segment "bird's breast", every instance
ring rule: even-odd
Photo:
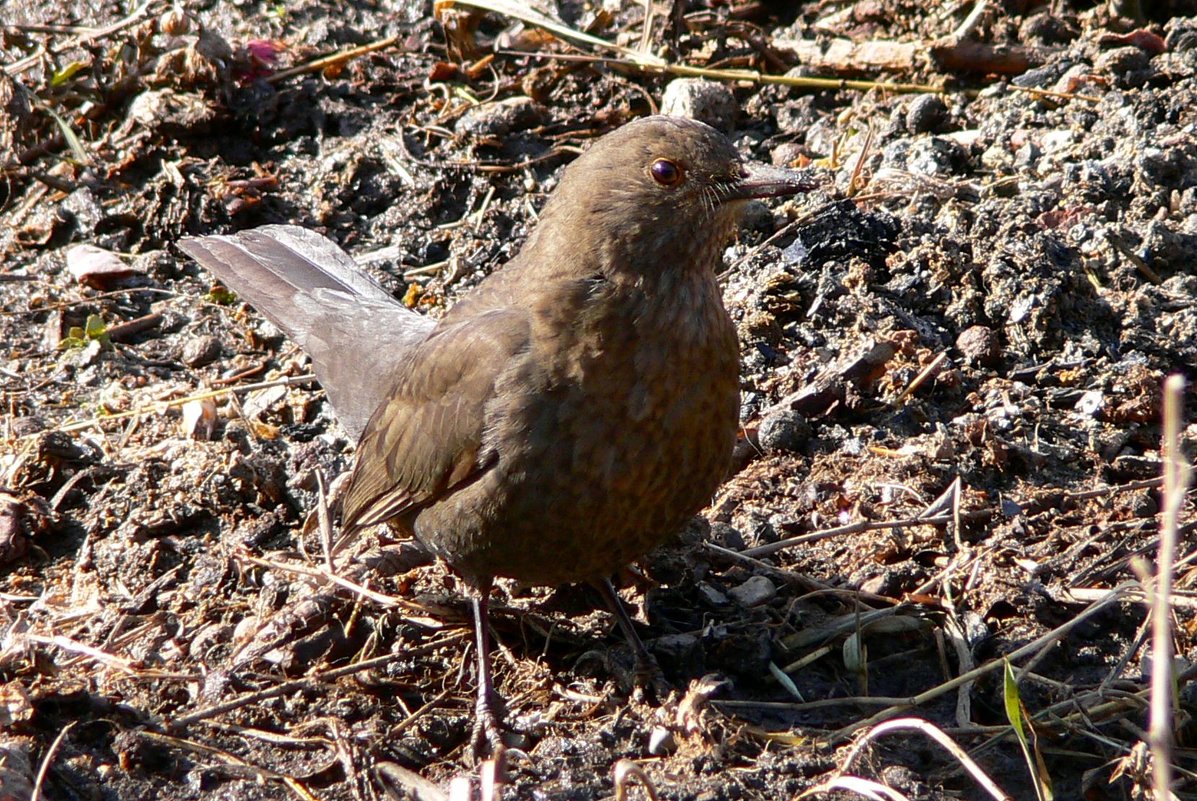
[[[678,287],[669,297],[622,296],[576,308],[574,320],[544,319],[542,330],[554,333],[527,352],[522,366],[496,394],[496,414],[487,433],[488,445],[498,456],[492,475],[473,490],[475,501],[487,504],[486,536],[477,543],[475,561],[494,573],[534,583],[554,584],[606,575],[637,558],[680,529],[687,519],[705,506],[728,469],[738,421],[738,350],[734,331],[712,279]],[[548,316],[566,313],[562,307],[544,311]]]

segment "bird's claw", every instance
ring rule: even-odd
[[[499,701],[493,693],[480,693],[475,706],[474,722],[471,737],[471,746],[474,757],[480,762],[488,757],[500,760],[505,747],[502,736],[503,732],[500,714],[495,710]]]
[[[634,671],[632,676],[633,684],[633,699],[637,701],[659,705],[667,699],[673,690],[656,659],[649,652],[636,653]]]

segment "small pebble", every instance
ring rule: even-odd
[[[737,587],[729,591],[734,600],[746,607],[758,606],[772,600],[776,595],[776,589],[770,580],[762,576],[753,576]]]
[[[96,225],[104,218],[105,214],[103,206],[88,187],[80,187],[68,195],[61,204],[61,211],[72,218],[76,229],[76,234],[79,238],[88,239],[94,237]],[[68,265],[70,261],[70,254],[77,249],[73,248],[67,254]],[[80,245],[78,247],[99,249],[89,245]]]
[[[1063,44],[1075,39],[1079,32],[1073,24],[1061,18],[1046,12],[1042,12],[1025,18],[1019,29],[1018,41],[1043,45]]]
[[[648,749],[649,753],[655,756],[664,756],[676,750],[677,744],[672,732],[665,728],[658,726],[651,731],[649,738]]]
[[[671,673],[681,673],[700,672],[703,661],[703,654],[698,638],[691,634],[680,633],[662,636],[651,641],[650,648],[664,670]]]
[[[1136,160],[1136,164],[1144,179],[1152,185],[1160,187],[1166,187],[1181,179],[1188,167],[1188,158],[1177,149],[1173,148],[1162,149],[1158,147],[1149,146],[1142,149]]]
[[[801,160],[806,153],[805,149],[799,144],[792,142],[783,142],[772,150],[770,155],[773,165],[783,167],[791,167]]]
[[[948,109],[941,97],[935,94],[924,94],[916,97],[911,101],[907,110],[905,120],[907,130],[913,134],[939,132],[947,119]]]
[[[1174,17],[1170,21],[1166,30],[1168,31],[1165,42],[1167,50],[1174,53],[1181,53],[1190,50],[1197,49],[1197,27],[1190,18]]]
[[[758,443],[767,453],[798,452],[806,445],[812,435],[811,425],[803,415],[793,410],[784,409],[771,413],[763,419],[758,428]]]
[[[1014,165],[1020,168],[1031,168],[1036,164],[1042,156],[1042,153],[1038,146],[1032,141],[1027,141],[1015,152]]]
[[[947,176],[963,172],[967,163],[967,156],[961,147],[952,140],[941,137],[928,137],[913,140],[906,155],[906,168],[911,172],[919,175],[936,176]]]
[[[484,104],[471,108],[457,121],[456,130],[460,133],[467,133],[477,137],[498,137],[535,127],[547,121],[548,113],[545,107],[528,97],[520,96]]]
[[[703,601],[712,606],[721,607],[728,605],[729,601],[728,597],[708,583],[704,582],[700,582],[697,587],[699,594]]]
[[[1077,140],[1073,131],[1068,129],[1056,129],[1044,132],[1040,138],[1040,146],[1045,154],[1060,156],[1069,153]]]
[[[182,362],[190,367],[202,367],[216,360],[221,355],[221,344],[217,338],[210,336],[200,336],[188,340],[183,347],[181,357]]]
[[[725,84],[697,78],[681,78],[670,82],[665,89],[661,105],[661,114],[687,117],[704,122],[721,131],[728,132],[733,129],[737,107],[733,93]]]
[[[970,363],[981,365],[991,365],[998,361],[1001,355],[1001,350],[996,332],[986,326],[976,325],[964,330],[958,336],[955,345]]]
[[[1115,84],[1123,88],[1127,88],[1142,84],[1149,64],[1149,55],[1139,48],[1132,46],[1127,46],[1101,53],[1094,61],[1094,72],[1107,75],[1114,79]]]

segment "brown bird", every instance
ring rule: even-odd
[[[479,666],[475,745],[500,743],[488,662],[487,597],[496,575],[540,585],[592,580],[602,591],[640,659],[649,658],[607,578],[679,530],[709,499],[727,473],[738,424],[738,341],[715,279],[723,248],[747,199],[794,194],[823,183],[813,175],[746,163],[725,135],[695,120],[658,116],[636,120],[599,139],[567,168],[521,252],[435,322],[409,310],[356,268],[351,258],[316,233],[291,226],[267,226],[238,234],[184,240],[179,247],[269,318],[307,351],[344,429],[361,439],[341,510],[344,533],[386,522],[416,538],[477,589],[474,607]]]

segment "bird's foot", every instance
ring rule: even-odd
[[[634,671],[632,675],[633,689],[633,697],[635,701],[659,705],[667,699],[673,690],[655,657],[645,649],[635,652]]]
[[[505,747],[502,737],[503,704],[501,698],[494,688],[490,658],[488,603],[490,584],[488,579],[479,589],[478,595],[473,599],[477,669],[477,689],[474,725],[471,737],[472,752],[480,763],[489,755],[494,765],[496,775],[501,781],[503,776],[503,758]]]
[[[611,646],[593,649],[581,655],[575,664],[575,668],[598,677],[603,676],[614,679],[621,693],[640,703],[658,706],[664,703],[676,689],[666,678],[656,659],[646,651],[641,653],[632,648],[626,648],[620,643]]]
[[[503,752],[506,747],[502,737],[503,733],[501,706],[501,699],[492,691],[480,689],[475,706],[475,715],[471,738],[472,755],[480,762],[488,757],[498,760],[501,766]]]
[[[478,764],[483,799],[495,798],[494,789],[509,782],[506,770],[506,760],[508,749],[502,738],[503,731],[502,718],[495,710],[493,704],[499,701],[497,695],[491,694],[485,702],[480,694],[476,707],[475,720],[471,740],[473,756]],[[490,793],[485,789],[491,787]]]
[[[634,664],[631,686],[633,700],[652,703],[661,703],[668,697],[672,690],[656,659],[648,650],[636,631],[635,626],[609,579],[593,582],[615,616],[618,624],[633,654]]]

